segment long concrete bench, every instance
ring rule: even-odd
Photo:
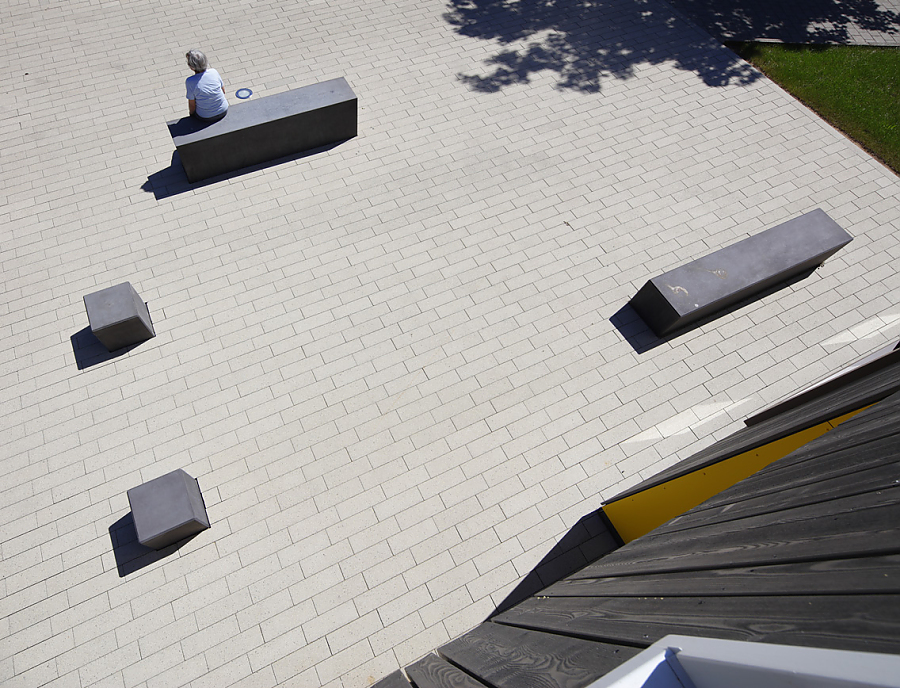
[[[351,138],[357,135],[357,97],[343,77],[256,99],[231,105],[226,116],[217,122],[205,123],[189,117],[167,123],[189,181],[193,182]]]
[[[820,208],[808,213],[731,245],[649,280],[631,300],[630,304],[657,335],[661,337],[817,266],[853,239]]]

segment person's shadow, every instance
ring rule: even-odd
[[[177,150],[172,152],[172,156],[169,166],[149,175],[147,181],[140,187],[148,193],[153,193],[156,199],[160,200],[192,190],[196,185],[189,182],[180,160]]]

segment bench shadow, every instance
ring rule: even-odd
[[[98,364],[123,356],[145,342],[141,342],[110,352],[106,348],[96,337],[91,330],[90,325],[70,336],[74,356],[78,370],[83,370]]]
[[[487,621],[547,587],[574,573],[623,545],[600,507],[580,519],[557,543],[505,598],[486,619]]]
[[[670,341],[763,299],[811,276],[821,266],[816,266],[754,294],[670,333],[663,337],[658,337],[630,305],[626,303],[608,320],[639,355]]]
[[[707,85],[750,84],[762,76],[731,51],[724,48],[685,19],[683,15],[664,2],[647,3],[630,0],[471,0],[449,0],[444,18],[461,35],[501,44],[501,49],[486,60],[487,74],[459,74],[458,78],[472,90],[491,93],[516,84],[526,84],[537,72],[551,71],[557,74],[557,87],[591,93],[600,93],[602,80],[607,78],[628,79],[644,66],[673,63],[680,69],[696,73]]]
[[[130,512],[113,523],[108,529],[117,567],[119,577],[122,578],[171,555],[193,539],[196,534],[182,540],[161,550],[157,550],[144,546],[138,541],[132,513]]]
[[[167,126],[170,134],[173,138],[179,136],[184,136],[199,132],[222,120],[210,121],[204,121],[192,116],[186,116],[171,122],[167,122]]]
[[[173,151],[172,158],[169,166],[148,176],[147,181],[140,187],[143,191],[154,194],[156,200],[161,200],[212,185],[257,171],[299,160],[331,150],[352,139],[348,139],[330,144],[244,168],[228,173],[212,177],[193,183],[189,182],[177,151]]]

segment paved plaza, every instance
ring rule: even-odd
[[[737,429],[747,415],[900,335],[900,179],[661,0],[492,1],[11,0],[0,6],[0,520],[0,682],[4,687],[365,686],[481,622],[581,518],[618,492]],[[232,104],[236,88],[252,88],[255,98],[343,75],[359,98],[359,137],[319,152],[190,186],[175,155],[165,122],[186,115],[184,52],[203,48],[222,75]],[[659,342],[625,304],[649,277],[815,208],[822,208],[856,238],[815,273],[679,336]],[[177,468],[198,478],[213,526],[173,551],[133,558],[126,490]],[[105,355],[87,330],[83,295],[128,280],[147,303],[158,336],[120,355]]]

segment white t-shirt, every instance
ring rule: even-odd
[[[211,67],[204,71],[187,78],[186,82],[187,100],[196,100],[196,114],[203,118],[212,118],[228,110],[228,103],[223,92],[223,82],[218,72]]]

